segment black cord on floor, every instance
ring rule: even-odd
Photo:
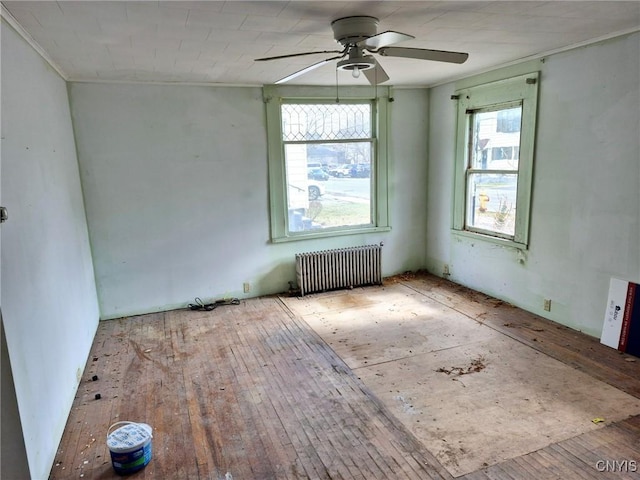
[[[239,305],[240,301],[238,298],[225,299],[217,300],[213,303],[206,304],[198,297],[194,297],[195,304],[188,304],[188,308],[192,310],[201,310],[210,311],[220,306],[227,305]]]

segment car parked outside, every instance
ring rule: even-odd
[[[369,164],[348,164],[330,168],[329,173],[330,175],[337,178],[344,178],[348,177],[353,178],[366,178],[370,177],[371,172]]]
[[[340,165],[342,166],[337,166],[329,170],[329,174],[334,177],[339,178],[349,177],[350,175],[351,166],[349,165]]]
[[[326,172],[321,168],[312,168],[308,170],[308,178],[311,179],[316,180],[325,181],[329,179],[329,174]]]
[[[369,178],[371,173],[369,164],[356,164],[351,166],[350,173],[351,178]]]

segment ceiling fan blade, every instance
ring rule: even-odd
[[[386,81],[390,78],[386,72],[379,63],[376,61],[375,67],[370,69],[364,70],[364,74],[367,79],[371,85],[376,85],[382,83]]]
[[[275,84],[281,84],[289,81],[322,66],[334,60],[345,57],[342,54],[341,56],[337,56],[326,59],[306,67],[287,76],[275,82]]]
[[[393,47],[383,47],[375,53],[385,56],[400,57],[436,61],[454,63],[460,64],[465,62],[469,55],[466,53],[445,51],[413,48]]]
[[[387,31],[372,36],[357,43],[358,46],[366,48],[370,50],[373,49],[377,49],[398,43],[404,41],[410,40],[415,38],[414,36],[394,31]]]
[[[300,53],[283,55],[279,56],[267,57],[255,59],[254,61],[267,61],[295,57],[310,55],[318,54],[335,53],[343,53],[344,51],[333,50],[331,51],[317,51]]]

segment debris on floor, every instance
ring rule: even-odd
[[[443,367],[438,368],[435,372],[445,373],[448,375],[452,374],[456,374],[458,376],[483,371],[486,367],[484,356],[480,356],[472,361],[468,366],[464,367],[452,367],[448,369]]]

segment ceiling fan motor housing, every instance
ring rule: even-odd
[[[351,16],[349,17],[341,18],[330,23],[334,33],[334,39],[339,43],[345,46],[351,45],[377,34],[378,23],[379,21],[377,18],[369,16]]]

